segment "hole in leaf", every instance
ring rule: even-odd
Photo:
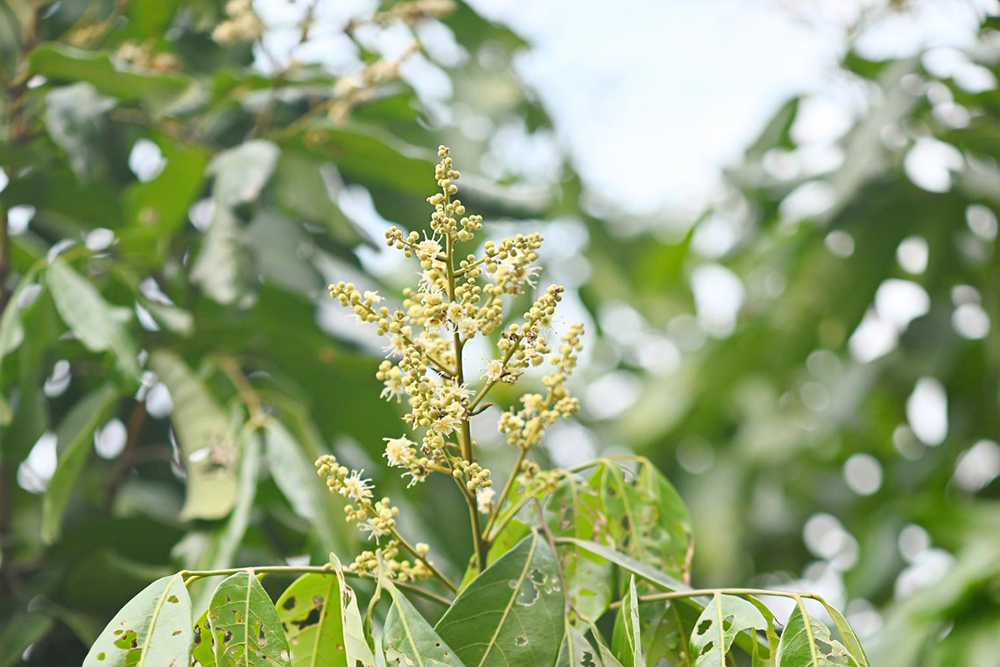
[[[700,655],[704,656],[705,655],[711,651],[713,646],[714,646],[714,641],[709,641],[703,648],[701,651]]]
[[[516,637],[514,642],[516,646],[525,646],[529,643],[528,639],[525,635],[521,635]]]
[[[167,602],[174,603],[179,603],[179,599],[176,595],[172,595],[167,598]]]
[[[296,596],[291,596],[285,600],[282,605],[284,609],[289,610],[293,608],[296,604]]]
[[[299,619],[294,619],[290,621],[291,624],[297,627],[300,632],[310,626],[318,624],[321,616],[321,612],[320,609],[314,608],[304,617]]]
[[[712,621],[709,619],[707,619],[698,625],[696,630],[698,635],[702,635],[706,633],[712,625]]]
[[[733,624],[734,616],[730,615],[723,620],[723,631],[727,631],[731,628]]]
[[[536,600],[539,594],[538,589],[530,578],[526,578],[522,584],[517,594],[516,599],[517,604],[524,606],[531,606]]]

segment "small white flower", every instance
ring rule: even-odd
[[[476,490],[476,496],[479,513],[489,513],[492,509],[492,503],[496,493],[492,487],[481,487]]]
[[[499,380],[503,374],[504,366],[502,361],[498,359],[494,359],[487,364],[484,374],[484,377],[491,382],[495,382]]]
[[[357,502],[363,499],[372,497],[371,486],[371,480],[362,478],[363,470],[356,470],[343,480],[343,485],[341,490],[341,494],[353,501]]]
[[[460,419],[454,415],[449,413],[444,413],[432,424],[431,428],[433,431],[442,435],[448,435],[457,429],[460,424]]]
[[[363,297],[366,301],[370,301],[376,304],[381,302],[384,298],[375,291],[364,291]]]
[[[387,356],[402,356],[406,346],[405,338],[400,334],[392,334],[389,344],[383,347],[382,350]]]
[[[389,465],[395,467],[407,467],[414,457],[412,447],[415,443],[404,437],[399,438],[385,438],[386,444],[384,455]]]
[[[430,238],[418,243],[416,249],[418,256],[422,259],[434,259],[441,253],[442,249],[440,243],[434,239]]]
[[[458,327],[459,334],[464,338],[469,338],[475,335],[478,330],[478,325],[475,319],[468,317],[459,320]]]

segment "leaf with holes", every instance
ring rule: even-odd
[[[766,605],[758,599],[752,596],[747,596],[748,600],[758,609],[767,622],[767,627],[764,633],[764,641],[755,642],[751,651],[752,667],[774,667],[779,637],[775,629],[774,615]]]
[[[765,630],[769,625],[759,610],[751,603],[738,597],[716,593],[697,621],[691,636],[692,653],[696,658],[695,667],[710,667],[714,665],[726,667],[726,656],[738,634],[746,630],[758,629]]]
[[[639,607],[642,632],[642,644],[646,649],[644,654],[647,664],[690,667],[693,663],[689,645],[690,629],[694,627],[699,611],[676,600],[668,600],[656,602],[646,602]]]
[[[193,642],[191,654],[191,667],[216,667],[215,644],[209,619],[209,609],[207,608],[193,625]]]
[[[546,520],[554,535],[601,542],[607,537],[608,527],[601,503],[600,484],[602,470],[598,469],[587,479],[574,475],[567,477],[552,494],[546,506]],[[600,618],[608,608],[612,595],[611,562],[578,546],[571,545],[559,551],[564,576],[572,603],[581,614],[592,619]]]
[[[383,580],[382,585],[392,598],[393,602],[385,621],[382,641],[387,667],[465,667],[456,654],[406,598],[387,580]]]
[[[791,615],[782,632],[776,655],[776,667],[859,667],[859,663],[840,642],[833,640],[826,625],[811,616],[803,615],[801,601]]]
[[[191,603],[180,573],[159,579],[148,586],[124,606],[101,633],[84,660],[83,667],[146,667],[188,664],[192,641]]]
[[[206,389],[178,355],[161,349],[150,356],[150,366],[170,391],[173,405],[171,417],[182,450],[184,466],[187,472],[187,489],[185,503],[181,513],[182,518],[218,519],[227,515],[233,507],[237,492],[237,466],[238,450],[229,419]]]
[[[557,658],[556,667],[599,667],[599,655],[581,632],[571,627],[565,635]]]
[[[831,617],[838,631],[845,646],[851,655],[861,667],[871,667],[868,658],[855,632],[847,620],[839,610],[823,601],[823,605]]]
[[[687,560],[692,538],[690,515],[679,495],[667,479],[648,461],[643,458],[637,472],[633,473],[615,462],[610,462],[603,467],[603,478],[601,482],[602,499],[612,537],[618,549],[638,560],[677,577],[682,577],[688,568]]]
[[[108,351],[113,353],[118,364],[129,378],[137,381],[139,376],[136,347],[120,322],[115,310],[101,295],[91,282],[82,277],[62,259],[56,259],[49,267],[46,276],[57,310],[64,321],[74,332],[87,349],[95,352]]]
[[[288,656],[288,647],[278,614],[270,598],[255,576],[249,572],[240,572],[227,578],[217,587],[209,606],[209,621],[215,644],[215,656],[218,667],[289,667]]]
[[[611,647],[623,667],[642,667],[645,665],[642,650],[640,624],[638,605],[638,595],[635,584],[635,576],[631,575],[628,590],[622,599],[620,608],[614,624]]]
[[[499,667],[514,664],[524,667],[551,667],[556,659],[564,632],[564,603],[555,556],[547,543],[533,532],[470,583],[460,594],[435,627],[436,631],[468,667]]]

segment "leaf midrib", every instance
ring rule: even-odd
[[[538,539],[537,534],[533,534],[531,546],[521,573],[513,590],[512,594],[493,635],[477,667],[482,667],[494,646],[496,646],[498,637],[504,626],[507,618],[518,596],[531,563],[532,562]]]
[[[154,630],[160,613],[169,593],[172,589],[175,581],[180,575],[179,573],[171,577],[164,591],[161,595],[153,612],[148,628],[139,660],[135,667],[143,667],[148,653]]]

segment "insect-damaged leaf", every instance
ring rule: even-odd
[[[678,493],[666,478],[648,460],[643,460],[634,475],[615,462],[609,462],[603,467],[602,498],[612,538],[619,550],[640,561],[677,577],[682,577],[687,568],[688,552],[692,537],[690,515]]]
[[[102,632],[90,650],[84,662],[84,667],[150,667],[182,666],[188,663],[192,640],[191,603],[180,573],[153,582],[124,606]]]
[[[451,646],[467,667],[499,667],[514,664],[525,667],[550,667],[556,659],[564,631],[564,603],[554,556],[550,547],[536,533],[532,533],[470,583],[461,593],[435,627],[441,638]]]
[[[757,608],[751,603],[738,597],[716,593],[697,621],[691,635],[692,655],[696,656],[695,667],[726,667],[726,655],[737,635],[745,630],[756,629],[767,630],[768,622]]]
[[[451,648],[442,639],[406,598],[389,581],[383,581],[383,586],[389,593],[393,601],[385,622],[383,637],[383,646],[387,667],[464,667],[462,662]]]
[[[228,418],[201,383],[175,353],[161,350],[151,354],[150,365],[170,391],[173,404],[171,419],[178,436],[187,473],[187,489],[185,503],[180,516],[185,519],[195,518],[214,519],[226,516],[233,507],[237,493],[236,466],[238,449]]]
[[[191,667],[216,667],[216,662],[214,649],[215,643],[209,619],[209,613],[210,609],[206,608],[193,627],[193,644],[191,654]]]
[[[255,576],[249,572],[240,572],[229,577],[220,584],[213,595],[209,608],[209,621],[215,641],[215,655],[217,667],[288,667],[288,647],[276,609],[270,598]]]
[[[630,578],[628,590],[622,600],[618,615],[615,621],[612,639],[612,648],[619,661],[625,667],[644,667],[644,661],[641,643],[641,636],[637,594],[634,574]]]
[[[334,562],[334,570],[328,575],[309,573],[295,580],[278,599],[276,605],[281,623],[288,641],[292,667],[360,667],[374,667],[375,660],[362,632],[362,623],[355,592],[345,583],[339,563]]]
[[[804,616],[801,603],[793,611],[783,630],[776,654],[776,667],[859,667],[859,663],[841,643],[832,639],[829,630],[825,624],[810,616]]]
[[[553,534],[585,540],[603,541],[607,538],[608,526],[601,503],[600,484],[602,472],[599,468],[587,479],[572,475],[566,478],[553,493],[546,507],[546,520]],[[607,609],[612,596],[611,562],[578,546],[568,545],[558,551],[562,562],[563,573],[572,603],[581,614],[592,619],[600,618]]]
[[[563,639],[557,659],[556,667],[599,667],[599,657],[584,635],[574,628],[570,628]]]

